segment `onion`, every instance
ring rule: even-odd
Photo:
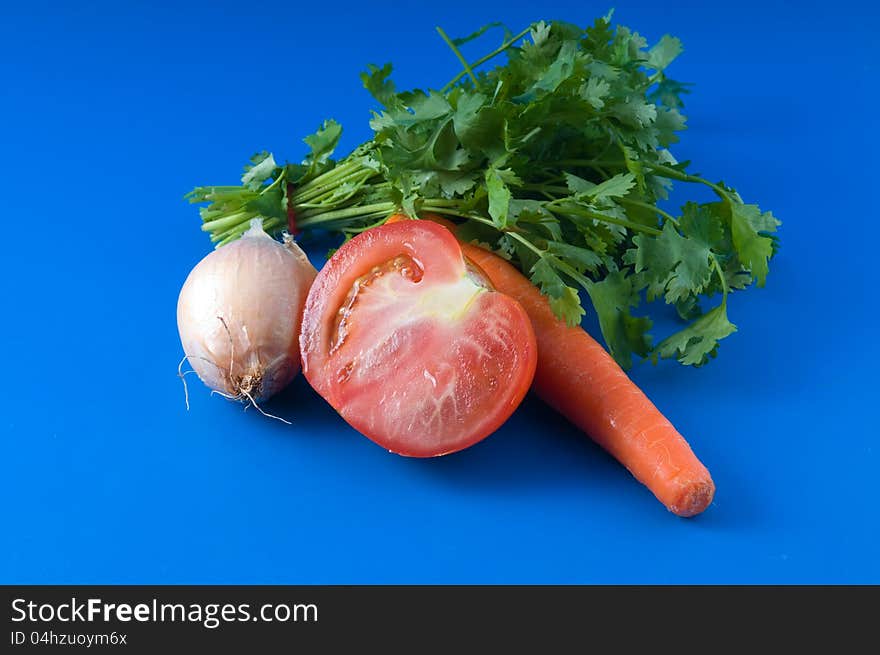
[[[283,389],[298,373],[301,361],[298,344],[303,307],[316,272],[303,251],[285,234],[283,245],[265,233],[259,219],[252,219],[250,228],[241,238],[210,253],[193,268],[181,289],[177,307],[177,322],[185,357],[201,380],[213,390],[229,398],[256,404]]]

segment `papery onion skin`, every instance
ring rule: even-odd
[[[227,396],[256,403],[266,399],[283,389],[300,370],[300,353],[298,343],[304,302],[317,272],[300,248],[287,236],[283,244],[269,237],[263,230],[259,219],[254,219],[250,228],[241,238],[210,253],[193,268],[181,289],[177,307],[177,324],[184,353],[193,369],[208,387]]]

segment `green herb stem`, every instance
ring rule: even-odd
[[[621,197],[616,200],[623,204],[642,208],[654,212],[677,226],[679,224],[678,219],[662,209],[653,204],[626,197]]]
[[[243,222],[246,223],[253,217],[255,213],[250,211],[244,210],[227,215],[223,218],[207,221],[202,224],[201,229],[207,232],[216,232],[225,230],[238,225]]]
[[[312,227],[325,223],[361,218],[365,215],[370,215],[383,212],[390,213],[395,210],[395,203],[390,202],[377,203],[366,205],[359,205],[331,211],[321,212],[303,212],[301,220],[298,221],[298,225],[303,228]]]
[[[463,66],[466,73],[470,76],[475,88],[480,89],[480,85],[478,80],[471,67],[458,48],[449,38],[441,27],[437,26],[436,30],[441,37],[453,52]]]
[[[657,235],[661,234],[661,230],[647,226],[631,221],[610,216],[597,212],[585,209],[581,207],[571,205],[557,204],[559,201],[545,203],[545,208],[557,215],[558,214],[588,218],[601,222],[618,225],[631,229],[635,231],[653,235]]]
[[[647,162],[640,162],[645,166],[661,176],[685,182],[702,184],[712,189],[722,199],[730,203],[735,202],[726,189],[701,177],[685,173],[669,166]]]
[[[506,41],[500,46],[488,54],[480,58],[470,65],[470,69],[474,69],[502,53],[512,46],[532,30],[532,24],[530,26]],[[441,93],[445,93],[450,89],[463,77],[469,73],[467,67],[451,80],[441,89]]]

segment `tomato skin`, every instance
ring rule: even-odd
[[[353,427],[383,447],[398,454],[417,457],[439,456],[466,448],[494,432],[518,406],[530,386],[536,366],[537,349],[531,324],[522,307],[513,299],[486,286],[478,269],[466,263],[457,240],[446,228],[428,221],[408,221],[374,228],[343,244],[319,273],[307,298],[300,338],[303,373],[313,387]]]

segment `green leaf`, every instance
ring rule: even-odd
[[[557,298],[562,296],[566,285],[550,263],[546,258],[540,257],[530,270],[530,280],[537,286],[539,286],[544,293],[552,298]]]
[[[310,147],[310,153],[306,158],[305,163],[311,166],[322,164],[328,160],[337,146],[342,133],[342,126],[334,120],[330,119],[324,121],[322,125],[315,133],[304,138],[304,142]]]
[[[481,94],[477,93],[472,95],[465,95],[460,98],[453,117],[453,121],[455,132],[462,146],[475,154],[479,154],[491,161],[499,160],[504,154],[508,152],[505,139],[506,123],[504,113],[497,107],[486,105],[488,99]]]
[[[397,128],[399,137],[400,130],[405,130],[421,124],[428,124],[429,129],[435,127],[432,123],[438,119],[445,118],[450,114],[452,110],[448,100],[442,95],[433,90],[428,94],[418,91],[410,95],[407,104],[399,102],[377,116],[370,123],[371,127],[377,131]]]
[[[508,224],[508,219],[511,196],[511,192],[496,169],[490,169],[485,172],[485,177],[489,201],[489,206],[488,211],[495,225],[500,229],[506,228]]]
[[[539,287],[543,293],[549,297],[551,306],[556,316],[571,326],[579,325],[584,312],[577,291],[565,283],[547,259],[541,256],[532,267],[530,278],[533,284]]]
[[[635,264],[636,273],[642,273],[648,284],[648,299],[651,300],[665,292],[666,301],[671,304],[681,301],[691,294],[699,294],[708,282],[712,273],[709,247],[695,239],[691,239],[679,234],[671,222],[667,222],[659,236],[638,235],[632,240],[636,248],[628,251],[625,257],[625,262]]]
[[[481,128],[478,113],[480,109],[484,107],[488,99],[484,94],[477,92],[475,93],[463,94],[459,96],[453,117],[454,125],[456,133],[463,144],[469,141],[473,138],[472,134]]]
[[[596,19],[592,25],[586,28],[585,33],[585,42],[587,49],[602,58],[607,56],[609,44],[614,37],[614,33],[610,23],[613,12],[613,8],[607,15]]]
[[[731,221],[731,227],[733,242],[740,260],[751,272],[756,279],[758,286],[764,286],[769,269],[768,262],[773,253],[773,240],[764,233],[775,231],[780,222],[769,212],[762,213],[757,205],[747,205],[731,201],[730,205]]]
[[[682,213],[679,223],[682,233],[691,239],[709,249],[714,248],[722,249],[722,244],[724,237],[723,217],[718,213],[723,203],[714,203],[700,204],[689,202],[683,206]]]
[[[608,97],[610,90],[610,84],[605,80],[598,77],[590,77],[586,83],[582,85],[579,92],[581,98],[588,102],[594,109],[601,110],[605,105],[605,98]]]
[[[509,203],[508,225],[516,225],[524,229],[534,226],[541,229],[543,233],[534,235],[539,238],[548,237],[552,239],[563,239],[559,219],[553,214],[544,208],[543,203],[532,199],[524,199],[512,198]]]
[[[680,55],[683,50],[681,42],[678,38],[672,37],[668,35],[664,35],[657,44],[656,44],[649,50],[647,64],[651,68],[658,70],[664,70],[674,59]]]
[[[436,182],[438,186],[439,192],[444,198],[450,198],[463,195],[477,184],[477,175],[475,172],[445,171],[437,171],[433,173],[433,178]]]
[[[644,97],[636,96],[633,95],[616,104],[611,108],[611,112],[624,123],[630,127],[641,128],[653,124],[657,116],[657,109],[655,105],[646,101]]]
[[[551,26],[544,21],[540,21],[532,27],[529,35],[533,45],[540,46],[546,42],[550,34]]]
[[[262,193],[252,200],[247,203],[247,208],[265,218],[281,218],[286,224],[287,218],[287,214],[282,204],[283,191],[279,186],[269,191]]]
[[[596,201],[608,198],[619,197],[625,196],[635,185],[635,176],[631,173],[622,173],[614,176],[595,186],[585,193]]]
[[[397,132],[395,146],[382,149],[383,161],[392,176],[399,176],[416,171],[454,171],[461,170],[470,158],[467,151],[459,147],[459,142],[455,135],[451,117],[440,121],[431,122],[431,131],[420,130],[418,134]]]
[[[522,179],[517,175],[515,171],[510,168],[496,168],[498,175],[505,184],[516,187],[521,186],[523,183]]]
[[[698,296],[690,295],[685,298],[675,303],[675,309],[680,318],[685,321],[690,321],[695,319],[702,315],[702,309],[699,304]]]
[[[648,99],[656,104],[661,104],[668,108],[680,108],[684,105],[681,96],[690,93],[689,88],[691,84],[682,83],[668,78],[664,78],[657,83],[656,87],[647,95]]]
[[[591,77],[598,78],[609,81],[615,81],[622,75],[618,68],[603,61],[598,60],[594,60],[587,65],[587,69]]]
[[[447,99],[436,91],[432,91],[427,95],[420,92],[414,95],[409,103],[410,114],[403,112],[396,114],[397,125],[406,127],[424,122],[428,122],[449,115],[451,111],[451,107]]]
[[[565,41],[560,48],[555,60],[525,92],[514,98],[514,102],[529,103],[536,99],[554,91],[575,72],[575,59],[577,52],[577,44],[572,41]]]
[[[563,173],[568,188],[571,193],[577,195],[588,195],[596,186],[596,184],[568,172]]]
[[[602,263],[602,259],[596,253],[591,250],[573,245],[568,243],[556,241],[550,241],[548,244],[548,250],[553,254],[562,258],[568,263],[581,273],[588,271],[592,273],[597,273]]]
[[[245,172],[241,179],[242,185],[252,190],[257,190],[268,179],[272,177],[277,167],[277,165],[272,154],[265,151],[254,155],[251,159],[252,164],[245,167]]]
[[[657,131],[657,138],[658,142],[661,146],[666,147],[679,141],[677,133],[686,129],[686,118],[674,108],[671,109],[658,109],[654,125]]]
[[[627,170],[635,177],[639,190],[644,191],[647,187],[644,172],[644,168],[636,153],[625,145],[621,143],[621,149]]]
[[[392,67],[391,63],[386,63],[380,68],[372,64],[368,64],[368,71],[359,74],[365,88],[369,91],[372,96],[384,106],[390,106],[395,104],[395,97],[396,91],[394,83],[389,78],[392,71]]]
[[[699,318],[686,328],[663,340],[656,348],[654,357],[655,361],[658,356],[665,359],[674,358],[684,365],[700,366],[716,355],[719,341],[737,330],[736,326],[729,321],[727,314],[726,301],[721,304]]]
[[[633,356],[646,357],[651,349],[651,338],[648,331],[653,323],[647,317],[633,317],[629,310],[639,304],[638,292],[632,284],[632,280],[621,271],[611,273],[603,280],[590,286],[588,293],[599,320],[600,328],[609,351],[620,366],[626,369],[631,368]]]
[[[578,293],[573,287],[565,286],[560,297],[550,297],[550,306],[556,316],[570,326],[575,326],[580,325],[582,318],[585,314],[585,310],[582,307]]]

